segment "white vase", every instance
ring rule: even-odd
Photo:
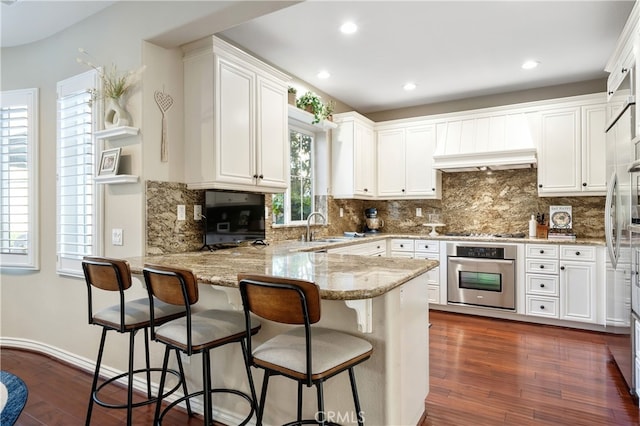
[[[120,99],[109,98],[105,106],[104,123],[104,127],[108,128],[124,126],[129,126],[131,123],[131,119],[130,115],[122,105],[120,105]]]

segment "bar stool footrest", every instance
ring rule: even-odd
[[[99,399],[98,394],[104,387],[120,379],[120,378],[129,376],[128,371],[104,381],[101,385],[96,388],[92,395],[93,401],[99,405],[106,408],[121,409],[126,409],[129,407],[127,403],[119,404],[113,404],[105,402]],[[172,370],[167,370],[167,373],[172,374],[178,378],[177,384],[171,389],[162,395],[162,399],[172,394],[180,387],[184,379],[179,372]],[[132,404],[131,407],[134,408],[152,404],[157,402],[158,397],[156,396]],[[162,368],[151,368],[149,369],[139,369],[133,371],[133,375],[151,372],[162,372]]]
[[[255,410],[255,406],[254,402],[250,396],[243,392],[234,389],[220,388],[214,388],[216,389],[211,389],[210,393],[227,393],[234,394],[243,398],[250,404],[251,409],[247,417],[238,425],[241,426],[246,425],[253,416]],[[174,401],[165,408],[161,413],[157,423],[158,426],[162,424],[162,420],[166,413],[177,405],[182,402],[198,396],[204,395],[204,391],[199,391],[182,397]]]
[[[321,423],[317,420],[313,419],[306,419],[308,420],[294,421],[281,425],[284,426],[291,426],[309,424],[318,425]],[[325,422],[325,426],[341,426],[340,424],[333,422]]]

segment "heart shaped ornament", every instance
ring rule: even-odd
[[[170,109],[174,102],[173,98],[168,94],[158,91],[154,91],[154,99],[160,110],[162,115],[162,125],[161,148],[161,162],[168,162],[168,150],[166,132],[167,134],[166,125],[165,112]]]

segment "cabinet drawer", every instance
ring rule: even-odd
[[[591,261],[595,261],[596,255],[596,248],[591,246],[560,246],[560,258],[564,260],[576,260]]]
[[[526,296],[526,314],[530,315],[555,318],[559,318],[558,299],[556,298],[540,296]]]
[[[526,273],[543,274],[557,274],[559,269],[558,265],[560,261],[556,260],[532,259],[526,259]]]
[[[409,251],[413,253],[414,249],[414,240],[410,239],[393,239],[391,242],[391,250],[392,252],[403,251]]]
[[[546,244],[542,245],[528,244],[526,246],[526,257],[528,258],[533,257],[531,258],[557,259],[559,251],[558,249],[558,245],[554,245]]]
[[[526,294],[533,294],[549,296],[559,296],[559,277],[556,275],[548,275],[526,274]]]
[[[419,259],[438,260],[439,262],[439,253],[421,252],[416,251],[414,257],[415,259]]]
[[[415,240],[415,249],[416,253],[420,252],[439,253],[439,242],[431,240]]]
[[[401,251],[392,251],[391,256],[391,257],[398,258],[414,258],[414,256],[413,252]]]

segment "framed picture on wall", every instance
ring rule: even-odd
[[[115,148],[102,151],[99,165],[98,174],[99,176],[110,175],[115,175],[117,174],[119,162],[120,158],[121,148]]]

